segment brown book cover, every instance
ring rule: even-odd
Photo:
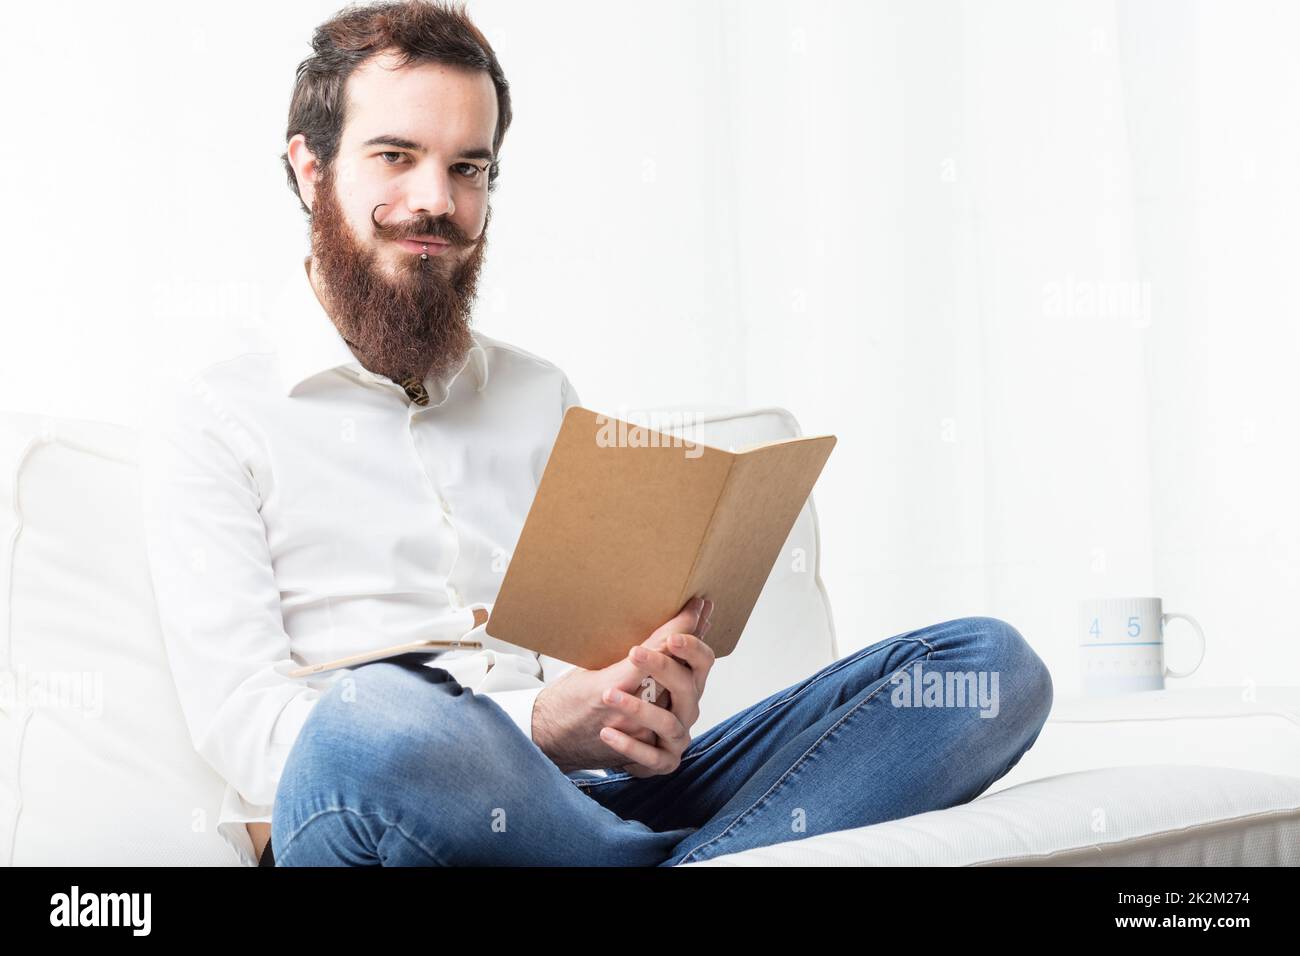
[[[486,626],[489,636],[590,669],[600,669],[620,659],[697,595],[715,601],[706,640],[718,658],[734,650],[774,564],[835,443],[832,435],[790,438],[728,451],[572,406],[565,415]]]

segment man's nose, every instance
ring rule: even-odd
[[[413,177],[407,199],[408,206],[412,214],[423,214],[433,218],[453,215],[455,208],[451,181],[446,171],[426,170]]]

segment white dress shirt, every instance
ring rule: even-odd
[[[541,689],[573,665],[493,638],[475,623],[475,607],[490,612],[566,409],[580,401],[566,375],[554,363],[474,331],[475,344],[459,369],[441,379],[427,377],[428,406],[415,404],[398,383],[364,369],[344,342],[313,291],[304,260],[296,264],[261,333],[247,351],[200,369],[157,403],[141,434],[141,472],[149,559],[167,654],[194,746],[228,783],[217,829],[249,865],[257,862],[244,823],[269,820],[282,767],[312,707],[330,684],[351,672],[338,670],[303,679],[286,675],[293,668],[418,639],[469,637],[485,646],[429,656],[428,665],[445,668],[464,687],[496,701],[531,740],[532,703]]]

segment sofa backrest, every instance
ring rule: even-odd
[[[171,677],[155,611],[141,523],[135,463],[137,436],[132,429],[98,423],[5,414],[0,415],[0,862],[17,865],[237,865],[238,857],[215,831],[225,783],[193,749]]]
[[[236,865],[239,860],[215,831],[225,783],[194,751],[170,674],[154,604],[140,517],[136,431],[119,425],[0,412],[0,863],[23,865]],[[812,673],[837,657],[829,605],[818,572],[818,529],[810,497],[783,548],[736,651],[715,664],[694,733]],[[735,447],[799,435],[793,416],[780,409],[717,409],[690,418],[686,437],[719,447]]]

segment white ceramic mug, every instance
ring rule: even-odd
[[[1089,696],[1108,696],[1136,691],[1165,689],[1165,677],[1187,677],[1199,667],[1204,658],[1206,647],[1204,632],[1198,622],[1188,615],[1162,612],[1162,600],[1157,597],[1086,599],[1079,604],[1079,646],[1084,695]],[[1165,624],[1176,617],[1191,623],[1201,647],[1196,662],[1184,672],[1167,667],[1165,659]]]

